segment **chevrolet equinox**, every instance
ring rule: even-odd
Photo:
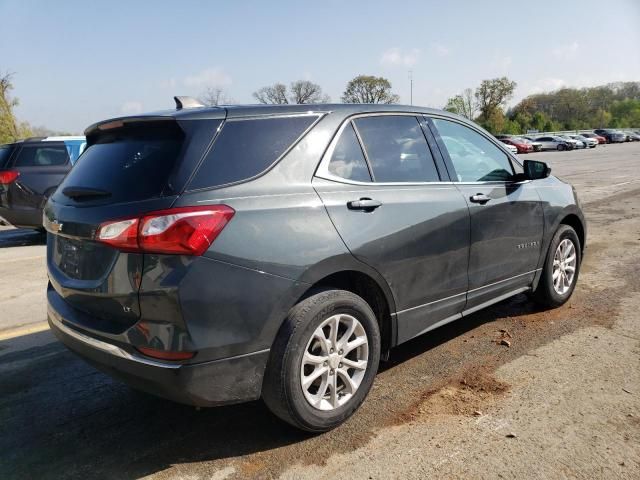
[[[517,160],[499,141],[473,123],[444,111],[396,105],[314,105],[201,107],[187,97],[176,97],[176,110],[105,120],[86,129],[87,149],[45,205],[44,222],[47,234],[48,318],[52,330],[67,347],[103,371],[139,389],[188,405],[211,406],[262,399],[277,416],[301,429],[318,432],[338,426],[356,411],[370,391],[381,357],[385,358],[393,347],[523,291],[547,307],[561,306],[572,294],[578,277],[585,241],[585,221],[573,187],[552,176],[545,162]]]

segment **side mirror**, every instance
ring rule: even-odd
[[[526,178],[530,180],[543,179],[549,177],[551,169],[545,162],[529,160],[525,160],[523,165],[524,171]]]

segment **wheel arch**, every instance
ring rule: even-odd
[[[382,339],[382,349],[383,357],[397,342],[397,329],[395,313],[396,309],[394,296],[386,280],[374,269],[347,254],[327,261],[306,272],[301,279],[310,286],[295,300],[295,305],[314,293],[319,289],[334,288],[350,291],[360,296],[370,305],[378,320]]]

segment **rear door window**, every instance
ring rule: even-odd
[[[329,172],[333,175],[349,180],[364,182],[370,182],[371,178],[369,170],[359,141],[350,122],[342,132],[332,154],[328,167]]]
[[[44,142],[40,145],[26,145],[22,146],[14,163],[14,167],[35,167],[58,166],[65,165],[69,160],[69,156],[66,148],[64,144],[51,144]]]
[[[355,124],[364,146],[372,171],[375,182],[436,182],[440,180],[432,155],[421,127],[417,118],[413,116],[390,115],[357,118]]]
[[[303,116],[279,117],[252,119],[229,120],[225,123],[212,148],[206,156],[189,186],[189,190],[217,187],[242,181],[252,178],[262,173],[272,166],[301,136],[317,119],[317,115],[305,115]]]
[[[54,195],[54,201],[67,202],[69,199],[61,193],[66,187],[83,187],[106,191],[110,194],[107,200],[111,203],[142,200],[160,196],[167,185],[169,176],[177,162],[183,142],[184,136],[177,124],[160,122],[160,125],[134,126],[103,132],[91,143],[81,156]]]

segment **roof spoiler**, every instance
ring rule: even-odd
[[[192,97],[186,96],[174,96],[174,100],[176,104],[176,109],[179,110],[186,108],[193,108],[204,107],[205,105],[200,102],[196,99]]]

